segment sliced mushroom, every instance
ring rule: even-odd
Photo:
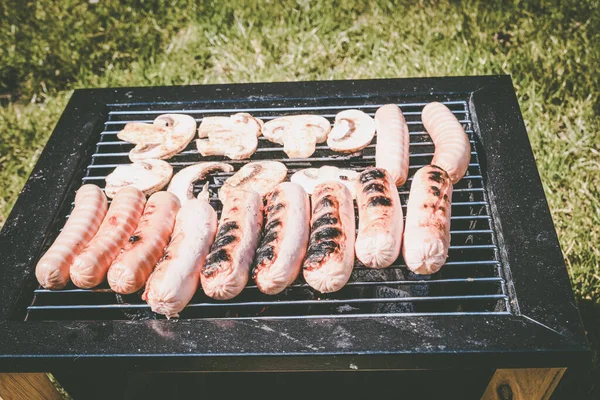
[[[293,174],[290,181],[301,185],[307,193],[312,194],[315,187],[319,184],[328,181],[334,180],[342,183],[349,189],[352,194],[353,198],[356,198],[356,183],[360,174],[354,170],[342,169],[331,166],[324,166],[320,168],[313,168],[303,169]]]
[[[117,166],[114,171],[105,178],[106,183],[105,192],[108,198],[113,198],[120,189],[128,186],[132,186],[138,189],[148,196],[160,190],[167,185],[173,174],[173,168],[168,162],[154,159],[146,159],[148,160],[137,161],[131,164]]]
[[[258,144],[258,138],[262,131],[263,121],[253,117],[247,113],[238,113],[228,117],[205,117],[199,127],[198,134],[200,138],[208,138],[208,140],[196,140],[198,150],[202,156],[208,156],[225,155],[231,159],[238,160],[248,158],[255,152]]]
[[[345,153],[352,153],[361,150],[369,145],[374,136],[376,127],[374,119],[365,113],[359,110],[345,110],[336,115],[334,126],[328,136],[327,141],[328,146],[334,151]]]
[[[183,169],[174,175],[167,190],[178,197],[182,206],[188,201],[194,199],[193,190],[193,186],[194,182],[205,179],[210,174],[217,171],[226,172],[232,172],[235,168],[231,165],[226,163],[216,162],[203,162],[189,166]]]
[[[263,130],[263,134],[269,141],[284,145],[284,152],[291,158],[307,158],[314,154],[316,143],[322,143],[327,140],[327,136],[331,129],[329,121],[322,117],[314,115],[297,115],[284,117],[274,119],[265,123]]]
[[[219,192],[219,197],[221,201],[225,201],[231,192],[243,189],[251,189],[263,196],[270,192],[274,187],[285,180],[287,175],[287,167],[282,163],[274,161],[262,161],[249,163],[245,165],[236,173],[231,177],[226,180]]]
[[[196,125],[195,119],[190,116],[179,114],[164,114],[157,117],[152,124],[142,123],[129,123],[116,135],[120,139],[137,145],[129,152],[129,158],[133,161],[149,159],[168,159],[183,150],[191,141],[195,135]]]

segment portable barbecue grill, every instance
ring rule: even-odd
[[[471,368],[564,368],[579,364],[590,356],[562,256],[510,78],[506,76],[281,83],[80,90],[75,91],[0,234],[0,371],[73,371],[81,368],[150,371],[309,371],[390,370]],[[464,126],[473,146],[467,175],[453,188],[450,258],[440,272],[429,277],[412,274],[400,260],[387,270],[370,270],[356,263],[350,282],[339,293],[319,294],[299,280],[279,296],[265,296],[251,282],[239,296],[229,301],[214,301],[199,291],[177,321],[169,321],[153,313],[138,294],[119,297],[105,285],[88,291],[69,286],[63,290],[49,291],[38,286],[34,274],[36,262],[57,236],[72,207],[75,191],[85,182],[104,187],[106,176],[118,165],[129,163],[128,152],[133,146],[115,137],[128,121],[149,122],[162,113],[186,113],[200,122],[204,116],[225,116],[245,111],[266,121],[287,114],[317,114],[333,120],[337,112],[354,107],[373,116],[379,105],[396,102],[402,109],[410,129],[410,175],[431,161],[434,147],[419,118],[424,105],[434,100],[446,104]],[[260,138],[258,151],[248,160],[224,160],[238,168],[247,162],[266,159],[285,162],[290,175],[298,169],[331,165],[360,171],[375,162],[375,141],[360,154],[341,155],[320,144],[310,159],[288,159],[281,146]],[[221,157],[200,157],[193,141],[186,150],[168,160],[176,171],[195,162],[225,159]],[[220,213],[217,190],[230,174],[218,173],[208,177],[212,205]],[[405,209],[411,179],[399,191]],[[204,182],[197,182],[196,194]]]

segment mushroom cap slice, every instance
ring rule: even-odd
[[[345,153],[351,153],[361,150],[369,145],[374,136],[376,127],[374,119],[361,110],[344,110],[336,115],[334,126],[328,136],[327,141],[328,146],[334,151]]]
[[[198,134],[200,138],[208,138],[208,140],[196,140],[198,150],[202,156],[207,156],[224,155],[232,159],[237,160],[248,158],[255,152],[258,145],[258,138],[262,132],[263,121],[253,117],[247,113],[238,113],[228,117],[205,117],[199,127]]]
[[[282,163],[274,161],[261,161],[246,164],[236,173],[231,177],[226,180],[219,192],[219,197],[221,201],[225,201],[232,192],[244,189],[254,190],[263,196],[270,192],[276,186],[285,180],[287,175],[287,167]]]
[[[147,159],[168,159],[183,150],[191,141],[195,135],[196,125],[195,119],[190,116],[181,114],[164,114],[157,117],[152,124],[142,123],[129,123],[116,135],[120,139],[137,145],[129,152],[129,157],[131,161],[135,161]]]
[[[284,137],[284,152],[291,158],[308,158],[315,152],[316,146],[316,137],[308,132],[303,130],[299,130],[294,133]]]
[[[329,121],[323,117],[312,115],[295,115],[273,119],[264,124],[263,131],[263,135],[272,142],[284,145],[284,152],[291,158],[308,158],[314,153],[316,143],[321,143],[325,141],[331,129]]]
[[[264,125],[262,135],[268,140],[275,143],[283,145],[283,138],[289,131],[293,129],[294,121],[293,117],[289,116],[274,119],[266,122]]]
[[[331,130],[331,123],[326,118],[318,116],[311,115],[309,120],[305,124],[310,131],[314,134],[318,143],[325,143]]]
[[[172,179],[167,190],[178,197],[183,206],[188,201],[194,199],[193,190],[193,186],[194,182],[205,179],[210,174],[217,171],[228,172],[232,172],[235,168],[231,165],[226,163],[216,162],[203,162],[186,167],[175,174]]]
[[[212,133],[226,131],[224,132],[234,131],[240,133],[247,133],[251,132],[256,135],[256,137],[260,136],[264,124],[262,120],[254,117],[248,113],[237,113],[227,117],[218,116],[216,117],[204,117],[198,129],[198,138],[210,138]]]
[[[301,185],[307,193],[312,194],[316,186],[321,183],[334,180],[342,183],[349,189],[352,194],[353,198],[356,198],[356,184],[358,180],[359,173],[355,171],[346,169],[342,169],[332,166],[324,166],[320,168],[313,168],[303,169],[293,174],[290,180],[292,182]]]
[[[167,185],[173,174],[173,169],[171,165],[165,161],[153,159],[148,159],[135,162],[131,164],[117,166],[114,171],[105,178],[106,183],[105,192],[108,198],[113,198],[119,190],[125,187],[132,186],[138,189],[148,196],[160,190]]]

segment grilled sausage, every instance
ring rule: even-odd
[[[342,184],[335,181],[329,181],[318,185],[313,191],[312,202],[311,230],[308,250],[303,265],[303,274],[306,281],[310,286],[322,293],[334,292],[341,289],[346,283],[350,277],[354,265],[355,222],[354,207],[351,192]]]
[[[201,273],[201,284],[206,295],[219,300],[225,300],[233,298],[241,292],[247,283],[249,277],[250,269],[259,241],[263,220],[262,208],[263,204],[261,195],[254,190],[235,190],[228,196],[223,205],[223,209],[216,237]]]
[[[107,199],[101,189],[95,185],[88,184],[82,186],[77,192],[75,199],[75,205],[64,227],[54,242],[37,264],[35,273],[39,283],[46,289],[63,289],[69,280],[70,267],[76,257],[94,236],[98,230],[107,211]]]
[[[453,184],[456,184],[465,174],[468,168],[471,156],[471,148],[469,139],[460,123],[451,111],[444,105],[440,103],[434,102],[426,105],[423,110],[422,115],[422,121],[425,128],[431,137],[435,145],[435,150],[433,159],[431,164],[439,166],[448,173]]]
[[[409,144],[410,138],[407,124],[400,108],[394,104],[388,104],[379,108],[375,114],[375,121],[377,132],[376,157],[376,167],[386,169],[391,176],[397,187],[403,186],[408,177],[409,165]]]
[[[208,201],[208,183],[197,199],[187,200],[177,214],[172,238],[166,249],[164,254],[149,278],[142,298],[149,304],[154,312],[166,315],[167,318],[178,317],[180,312],[189,302],[197,290],[200,280],[200,272],[214,240],[217,228],[217,214]]]
[[[434,165],[430,165],[422,168],[415,174],[412,183],[407,208],[407,214],[403,247],[403,254],[405,262],[409,269],[418,274],[431,274],[437,272],[445,262],[447,257],[450,243],[450,226],[452,191],[453,186],[449,176],[443,169]]]
[[[143,287],[157,262],[163,256],[165,247],[173,230],[176,215],[180,208],[180,202],[176,195],[166,191],[162,191],[154,194],[149,198],[136,230],[130,237],[121,252],[109,268],[107,276],[109,285],[118,294],[129,294],[135,292]]]
[[[94,237],[75,259],[71,267],[70,274],[71,279],[75,285],[81,288],[91,288],[98,285],[105,279],[106,273],[112,262],[117,256],[137,226],[146,202],[144,194],[138,189],[133,187],[125,187],[117,192],[99,229]]]
[[[372,268],[387,268],[399,257],[402,240],[403,228],[403,215],[399,195],[393,179],[385,169],[369,167],[359,177],[357,192],[357,200],[359,215],[359,227],[355,247],[356,257],[366,266]]]
[[[275,187],[275,189],[266,196],[265,227],[256,256],[253,278],[261,292],[271,295],[278,294],[291,284],[299,274],[306,251],[309,235],[310,206],[308,195],[300,185],[289,182],[284,182]]]

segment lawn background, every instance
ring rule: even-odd
[[[74,88],[245,82],[504,74],[511,73],[574,289],[591,340],[597,355],[600,291],[600,8],[599,1],[473,1],[460,3],[444,1],[254,1],[202,2],[179,0],[146,1],[0,0],[0,227],[5,220]]]

